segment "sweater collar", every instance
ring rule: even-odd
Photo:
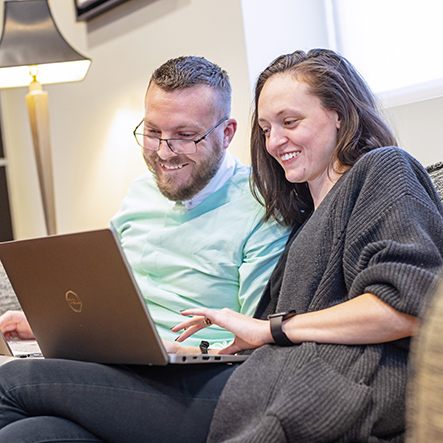
[[[227,150],[217,172],[205,188],[204,188],[197,194],[190,199],[189,200],[176,202],[174,201],[170,201],[171,206],[180,205],[184,205],[188,211],[189,210],[194,208],[222,187],[233,177],[235,170],[235,158]]]

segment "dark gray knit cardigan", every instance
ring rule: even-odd
[[[368,292],[372,293],[399,311],[416,316],[420,314],[436,283],[443,263],[443,207],[426,172],[419,163],[401,149],[389,147],[377,149],[367,154],[350,170],[342,176],[297,235],[290,247],[277,305],[271,303],[269,285],[260,303],[257,316],[264,318],[271,312],[295,309],[299,313],[321,310]],[[209,441],[214,442],[354,442],[403,441],[409,338],[388,343],[363,346],[332,345],[309,342],[287,348],[269,344],[258,349],[231,376],[222,394],[213,419]]]

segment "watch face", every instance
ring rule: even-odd
[[[268,319],[277,317],[286,315],[286,313],[284,312],[280,312],[282,313],[276,313],[268,315],[267,319],[268,317]]]
[[[296,311],[295,310],[291,310],[287,312],[282,312],[268,315],[268,319],[282,316],[285,319],[290,318],[296,315]]]
[[[270,329],[272,337],[276,345],[283,346],[290,346],[294,345],[282,330],[282,325],[283,321],[295,315],[295,311],[291,311],[287,313],[279,313],[270,315],[268,318],[270,321]]]

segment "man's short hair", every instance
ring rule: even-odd
[[[182,56],[177,58],[171,59],[166,62],[154,71],[151,77],[148,88],[153,83],[157,86],[166,91],[170,91],[187,88],[200,85],[207,85],[216,91],[218,98],[218,105],[221,109],[223,113],[223,117],[229,117],[231,110],[231,85],[227,72],[215,64],[202,57],[190,56]]]

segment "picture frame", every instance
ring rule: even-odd
[[[127,2],[129,0],[74,0],[75,4],[76,14],[76,21],[88,21],[123,3]]]

